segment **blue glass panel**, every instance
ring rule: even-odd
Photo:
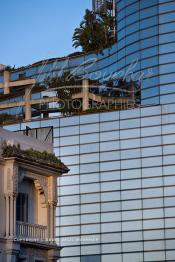
[[[140,7],[141,9],[144,8],[148,7],[152,5],[154,5],[158,3],[158,0],[144,1],[146,0],[140,0]]]
[[[153,47],[151,48],[145,49],[141,51],[141,58],[144,59],[144,58],[154,56],[158,54],[158,47]]]
[[[141,10],[140,15],[140,19],[143,19],[150,16],[153,16],[157,14],[158,10],[157,6],[153,6],[155,7],[146,8],[148,9]]]
[[[140,36],[141,38],[145,38],[157,35],[158,33],[158,27],[153,27],[148,29],[142,30],[140,32]]]
[[[175,63],[171,63],[173,64],[160,65],[160,74],[171,73],[171,72],[175,72]]]
[[[160,78],[160,84],[173,83],[174,82],[175,84],[175,80],[174,73],[173,74],[161,75]]]
[[[162,23],[166,23],[170,22],[175,21],[175,19],[174,12],[171,13],[163,14],[159,16],[159,22]]]
[[[169,3],[159,5],[159,12],[165,13],[164,12],[174,11],[175,9],[175,2],[174,1]]]
[[[155,36],[148,39],[145,39],[141,41],[141,48],[146,48],[151,46],[158,45],[158,38],[159,37]]]
[[[126,20],[126,25],[128,25],[135,22],[139,20],[139,12],[136,13],[131,15],[125,18]]]
[[[129,14],[136,13],[139,9],[139,3],[137,3],[139,2],[135,3],[131,5],[129,5],[129,6],[125,8],[126,12],[126,16],[131,15]],[[131,1],[130,2],[131,4]]]
[[[169,23],[161,25],[159,27],[159,32],[162,33],[172,32],[175,31],[174,23]]]
[[[147,59],[141,61],[141,67],[144,68],[150,67],[150,68],[154,66],[158,65],[158,58],[156,55],[155,57]]]
[[[165,53],[174,52],[175,50],[175,43],[172,43],[168,44],[160,45],[159,49],[160,53],[160,54]]]
[[[141,93],[142,97],[142,99],[155,96],[159,95],[159,88],[157,87],[152,87],[154,88],[144,89],[143,89]]]
[[[140,23],[140,29],[144,29],[148,27],[154,26],[158,24],[158,18],[159,17],[155,16],[147,19],[142,20]]]
[[[139,30],[139,22],[138,24],[137,22],[133,24],[128,26],[127,28],[126,26],[126,35],[127,35]]]
[[[175,62],[175,53],[170,53],[172,54],[160,55],[160,60],[159,58],[160,64],[163,64]]]
[[[159,40],[160,38],[159,42],[160,40],[160,44],[171,42],[175,42],[175,33],[168,33],[170,34],[166,34],[160,35]]]

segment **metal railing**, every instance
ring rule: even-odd
[[[22,222],[17,221],[16,228],[16,230],[17,238],[22,241],[37,242],[43,242],[47,241],[47,226],[33,224]]]

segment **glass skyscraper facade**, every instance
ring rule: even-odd
[[[175,91],[174,87],[175,61],[175,2],[166,0],[117,0],[117,43],[110,49],[98,54],[83,55],[61,59],[54,59],[44,63],[39,62],[31,66],[16,70],[11,73],[11,80],[18,80],[19,74],[26,73],[27,78],[36,78],[40,83],[48,76],[54,76],[61,73],[62,69],[72,71],[76,74],[101,79],[115,74],[136,80],[141,80],[141,107],[136,109],[92,114],[85,114],[69,117],[60,117],[44,120],[39,120],[3,127],[13,131],[24,130],[27,126],[31,128],[53,127],[54,150],[57,156],[70,168],[70,172],[59,179],[57,219],[57,240],[63,247],[60,262],[132,262],[175,261],[175,129]]]
[[[70,172],[59,179],[57,219],[56,226],[57,241],[64,247],[61,253],[61,262],[123,262],[174,261],[175,255],[174,245],[175,241],[175,165],[175,104],[146,107],[137,109],[109,112],[46,120],[20,124],[4,127],[13,131],[24,130],[26,126],[33,128],[39,128],[49,126],[54,126],[54,150],[56,154],[70,168]]]

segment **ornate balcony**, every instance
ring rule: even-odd
[[[22,241],[31,242],[44,242],[48,241],[47,236],[47,227],[42,225],[31,224],[17,221],[16,234],[18,239]]]

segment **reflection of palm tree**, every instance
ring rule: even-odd
[[[104,31],[105,41],[105,46],[103,47],[107,47],[112,45],[113,43],[114,45],[115,40],[114,31],[113,33],[114,21],[115,19],[106,13],[107,14],[102,13],[100,16],[100,22],[102,26]]]
[[[80,23],[80,27],[75,29],[75,31],[73,37],[73,45],[75,48],[80,47],[82,47],[83,52],[100,51],[105,48],[111,46],[114,42],[114,37],[111,37],[111,32],[113,24],[114,19],[107,14],[100,14],[97,18],[93,11],[91,11],[87,9],[85,13],[83,21]]]

